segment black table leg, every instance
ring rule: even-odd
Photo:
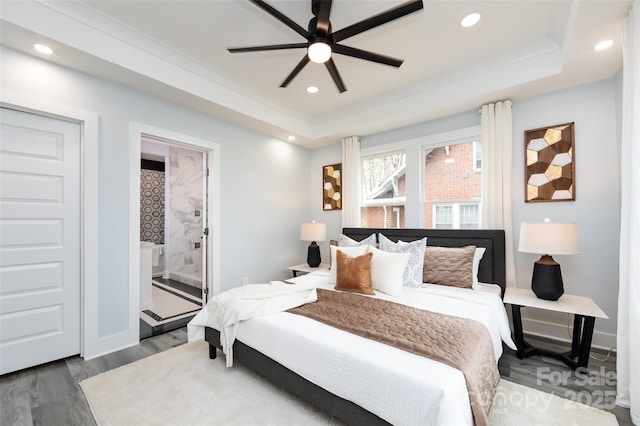
[[[536,349],[526,342],[523,335],[523,331],[521,315],[521,306],[512,304],[512,315],[514,326],[514,334],[515,342],[517,349],[516,355],[520,359],[531,356],[536,353]]]
[[[586,316],[582,318],[584,318],[584,322],[578,356],[578,366],[586,368],[588,364],[592,340],[595,321],[595,317]]]
[[[517,349],[517,357],[521,360],[524,356],[524,342],[520,306],[512,304],[512,315],[514,326],[514,334],[515,342]]]
[[[521,314],[521,306],[512,304],[512,313],[514,328],[514,337],[517,350],[516,354],[519,359],[525,358],[535,354],[552,357],[562,361],[574,370],[579,367],[587,367],[589,359],[590,352],[595,321],[595,317],[579,315],[574,315],[574,328],[573,332],[570,352],[561,353],[533,347],[524,339]]]
[[[574,315],[574,321],[572,341],[571,352],[571,357],[574,358],[578,356],[579,352],[580,345],[582,332],[582,315]]]

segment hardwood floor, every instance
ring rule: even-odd
[[[87,361],[76,356],[35,367],[0,376],[0,425],[44,425],[48,426],[79,425],[96,425],[83,393],[78,383],[85,379],[185,343],[187,339],[186,328],[182,328],[150,338],[133,347]]]
[[[0,425],[96,425],[83,393],[78,384],[82,380],[185,343],[187,339],[186,328],[182,328],[144,340],[139,345],[84,362],[80,357],[73,357],[5,375],[0,376]],[[506,349],[499,362],[499,370],[504,379],[570,399],[597,406],[615,414],[621,426],[632,426],[629,410],[614,406],[615,392],[615,355],[605,361],[590,359],[588,373],[577,374],[557,360],[537,356],[521,360],[517,359],[513,351]],[[550,349],[558,349],[547,342],[530,340],[535,345],[546,346]],[[603,358],[607,355],[592,352],[592,357]]]
[[[515,351],[505,348],[504,353],[498,364],[501,377],[512,382],[553,394],[557,396],[605,410],[614,414],[621,426],[632,426],[630,415],[630,410],[615,405],[616,387],[616,360],[614,352],[607,359],[607,354],[592,350],[587,370],[581,369],[574,371],[562,362],[555,359],[536,355],[525,359],[517,359]],[[569,344],[563,346],[546,340],[542,340],[527,336],[527,340],[536,347],[559,352],[570,350]]]

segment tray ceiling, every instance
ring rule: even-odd
[[[304,55],[305,49],[233,54],[225,50],[229,47],[305,42],[302,37],[248,1],[143,1],[122,0],[116,1],[32,2],[3,2],[1,44],[30,53],[34,36],[51,44],[57,53],[46,59],[103,77],[280,138],[295,134],[297,143],[312,148],[339,141],[343,136],[370,134],[470,110],[484,103],[508,97],[514,100],[612,77],[622,67],[621,24],[632,3],[627,0],[567,1],[563,0],[461,1],[423,1],[425,9],[343,41],[345,45],[404,59],[399,69],[340,55],[332,55],[348,91],[340,95],[323,64],[309,63],[287,88],[278,87]],[[330,19],[334,31],[403,3],[395,0],[334,0]],[[311,16],[310,1],[266,0],[305,29]],[[463,28],[458,23],[469,12],[481,12],[482,19],[475,27]],[[602,39],[614,39],[614,45],[606,51],[596,52],[592,47]],[[318,86],[317,94],[306,93],[306,86]]]

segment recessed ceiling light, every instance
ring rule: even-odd
[[[613,40],[608,39],[610,40],[605,40],[598,43],[594,46],[594,50],[599,51],[604,50],[612,46],[613,44]]]
[[[308,93],[313,94],[317,93],[319,89],[315,86],[310,86],[306,89]]]
[[[460,21],[460,25],[465,28],[473,26],[479,22],[481,18],[481,14],[477,12],[474,12],[467,15]]]
[[[289,135],[287,139],[290,141],[293,141],[297,138],[293,135]]]
[[[41,44],[36,43],[33,46],[38,52],[49,55],[53,53],[53,50],[48,46]]]

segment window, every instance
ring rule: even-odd
[[[453,144],[424,148],[424,227],[429,228],[454,229],[478,229],[480,224],[479,216],[481,197],[481,182],[482,178],[481,165],[481,142],[472,140]]]
[[[476,229],[480,227],[482,206],[482,145],[480,139],[480,126],[475,126],[388,144],[366,147],[361,150],[361,227],[382,228],[409,228]]]
[[[406,162],[406,154],[403,150],[371,156],[363,157],[361,163],[362,191],[361,218],[363,227],[380,228],[400,228],[404,226],[404,213],[406,182],[405,174]]]
[[[452,229],[453,225],[453,205],[434,205],[435,212],[434,217],[435,217],[434,224],[434,228],[441,229]]]
[[[433,228],[438,229],[478,229],[480,224],[479,221],[479,204],[464,204],[457,203],[453,204],[449,204],[433,205],[434,212],[433,215]]]
[[[473,142],[474,148],[474,171],[481,171],[482,169],[482,145],[479,141],[475,141]]]
[[[462,204],[459,206],[460,216],[459,214],[460,219],[459,226],[460,229],[478,229],[480,224],[479,219],[479,204]]]
[[[393,228],[400,228],[401,226],[401,210],[403,210],[399,207],[394,207],[392,208],[393,216]]]

